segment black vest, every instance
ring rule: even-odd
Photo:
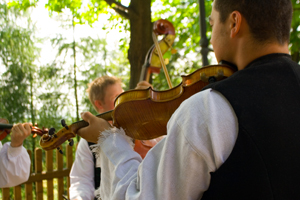
[[[229,157],[221,167],[215,172],[211,173],[211,182],[209,188],[204,194],[202,199],[231,200],[293,200],[300,199],[300,67],[292,61],[289,55],[283,54],[272,54],[260,58],[254,61],[243,70],[237,72],[230,77],[222,81],[213,84],[208,86],[223,94],[231,104],[234,110],[238,120],[239,130],[236,143]]]
[[[94,166],[94,179],[95,189],[98,189],[100,185],[101,175],[101,168],[96,166],[97,162],[96,164],[96,157],[94,152],[92,152],[93,156]],[[88,144],[91,150],[91,145],[95,145],[95,143],[88,142]]]

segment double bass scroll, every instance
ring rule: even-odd
[[[162,19],[155,21],[153,24],[153,31],[155,35],[164,35],[163,39],[161,39],[158,43],[162,54],[164,54],[170,47],[171,49],[173,42],[174,44],[175,36],[175,29],[173,25],[167,20]],[[140,81],[147,80],[145,81],[149,82],[151,74],[156,73],[160,73],[160,68],[161,70],[162,65],[161,61],[159,57],[159,53],[154,43],[147,53],[144,63],[142,67],[142,71],[140,77]]]

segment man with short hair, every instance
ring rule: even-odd
[[[81,138],[78,145],[76,152],[76,157],[70,173],[70,177],[71,185],[69,191],[71,200],[89,200],[94,198],[100,195],[100,185],[101,179],[107,180],[103,182],[108,182],[110,178],[105,174],[101,174],[101,170],[100,166],[107,163],[104,156],[100,157],[96,157],[92,152],[92,148],[95,143],[89,142],[82,138]],[[114,102],[117,96],[123,92],[121,79],[113,76],[103,76],[97,78],[90,83],[87,90],[86,90],[89,96],[89,99],[95,109],[99,113],[103,113],[114,109]],[[157,138],[150,141],[144,141],[136,140],[132,145],[134,150],[138,152],[142,159],[151,147],[155,145],[161,138]],[[142,89],[151,86],[148,82],[140,82],[137,86],[137,88]]]
[[[71,183],[69,191],[71,200],[87,200],[94,199],[95,195],[94,192],[100,185],[100,175],[101,171],[99,162],[93,154],[91,150],[91,147],[94,143],[87,142],[85,139],[81,138],[79,142],[77,147],[75,160],[72,167],[70,174],[70,179]],[[95,110],[99,113],[107,112],[114,109],[114,101],[117,96],[123,92],[121,79],[111,76],[103,76],[97,78],[91,82],[88,86],[87,92],[89,96],[89,99],[93,106]]]
[[[131,150],[123,130],[112,128],[104,121],[95,117],[88,112],[82,113],[82,118],[89,123],[89,126],[79,130],[77,134],[94,142],[99,139],[99,153],[107,157],[112,166],[102,169],[104,173],[110,173],[113,178],[106,199],[154,200],[181,199],[228,199],[232,200],[237,199],[249,200],[258,199],[300,199],[300,172],[298,168],[300,164],[299,154],[300,150],[300,125],[299,121],[300,105],[300,66],[291,60],[288,49],[290,28],[292,17],[292,4],[290,0],[215,0],[213,6],[210,18],[212,29],[211,41],[218,61],[226,61],[237,66],[239,71],[226,79],[212,84],[183,102],[170,119],[167,126],[167,137],[150,150],[143,161],[138,158],[135,152]]]

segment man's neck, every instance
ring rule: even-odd
[[[245,48],[239,48],[240,50],[237,54],[235,58],[236,62],[236,66],[237,65],[239,70],[243,69],[254,60],[258,58],[269,54],[278,53],[282,53],[289,54],[288,44],[280,45],[277,43],[267,43],[269,44],[261,45],[249,45]]]

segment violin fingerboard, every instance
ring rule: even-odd
[[[89,123],[83,120],[77,122],[75,122],[71,125],[72,131],[75,133],[80,129],[88,126],[89,124]],[[101,118],[108,121],[112,120],[111,113],[112,115],[112,111],[110,111],[96,115],[96,117]]]
[[[76,122],[71,125],[72,131],[75,133],[77,133],[78,130],[82,128],[86,127],[90,124],[89,123],[83,120]]]
[[[11,124],[6,124],[0,123],[0,130],[6,129],[10,129],[14,126]]]

